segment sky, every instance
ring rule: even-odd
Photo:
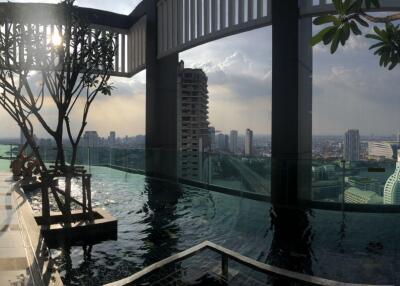
[[[313,57],[313,134],[322,135],[342,135],[347,129],[354,128],[359,129],[362,135],[390,135],[400,132],[400,94],[399,89],[400,67],[390,72],[378,66],[378,59],[368,49],[371,42],[363,37],[352,37],[345,47],[340,47],[336,55],[331,55],[328,49],[320,45],[314,48]],[[233,129],[244,135],[246,127],[253,129],[255,134],[270,134],[271,124],[272,49],[271,42],[272,27],[265,27],[209,43],[181,53],[179,58],[185,61],[185,67],[203,68],[208,77],[210,123],[217,129],[225,133]],[[144,134],[145,126],[145,71],[129,79],[121,78],[112,78],[115,88],[112,96],[102,96],[97,99],[90,114],[87,130],[97,130],[101,136],[106,136],[110,130],[115,130],[119,136]],[[102,0],[100,8],[119,13],[129,14],[139,1],[129,0]],[[0,111],[0,137],[18,136],[18,132],[13,123],[4,112]],[[94,0],[77,0],[78,6],[97,7],[100,1]],[[50,120],[55,115],[49,103],[44,111]],[[41,130],[37,130],[38,137],[44,137],[45,133]],[[77,113],[74,119],[78,123],[80,118]]]

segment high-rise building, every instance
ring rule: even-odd
[[[232,152],[234,154],[238,153],[238,131],[234,130],[232,130],[230,131],[229,148],[230,152]]]
[[[398,144],[394,142],[368,142],[368,155],[369,159],[373,159],[378,160],[388,159],[392,160],[396,158],[397,154]]]
[[[343,156],[344,160],[351,162],[354,161],[359,161],[360,159],[360,141],[359,130],[355,129],[349,129],[345,134],[343,150]]]
[[[397,135],[397,143],[400,144],[400,131]]]
[[[191,69],[183,67],[185,62],[181,61],[179,66],[178,75],[178,84],[177,88],[178,92],[178,142],[181,153],[180,160],[180,176],[185,178],[202,179],[202,174],[204,156],[201,156],[203,152],[210,149],[209,127],[208,116],[208,93],[207,84],[208,78],[202,69]]]
[[[384,204],[400,204],[400,154],[398,154],[396,166],[396,168],[394,172],[388,179],[384,187],[384,196],[383,200]]]
[[[88,147],[98,147],[100,144],[100,138],[98,135],[97,131],[87,131],[84,133],[83,140],[83,146]]]
[[[225,135],[221,133],[222,134],[218,134],[217,137],[217,149],[222,151],[223,150],[225,149]]]
[[[228,151],[229,151],[229,135],[224,135],[224,147],[225,147],[224,149]]]
[[[211,151],[215,150],[216,146],[216,133],[215,128],[210,126],[209,129],[209,135],[210,149]]]
[[[108,144],[112,146],[114,146],[116,143],[116,133],[115,131],[111,131],[109,136],[108,139]]]
[[[250,129],[246,129],[245,142],[245,156],[249,156],[253,155],[253,131]]]
[[[229,136],[227,135],[222,134],[218,134],[217,137],[217,149],[221,151],[227,151],[229,147]]]

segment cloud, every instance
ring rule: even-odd
[[[270,112],[272,73],[270,64],[261,64],[253,59],[246,53],[242,51],[237,51],[220,58],[212,57],[213,60],[209,60],[205,62],[194,62],[190,67],[202,68],[206,73],[208,77],[209,101],[210,121],[213,126],[224,132],[234,129],[244,132],[245,128],[250,128],[259,134],[265,134],[270,132],[270,120],[271,116]]]
[[[350,53],[355,53],[361,51],[368,50],[369,46],[371,46],[371,41],[366,38],[363,36],[357,36],[351,35],[350,37],[344,46],[340,45],[339,46],[338,51],[335,53],[341,53],[345,52]],[[322,43],[320,43],[313,47],[314,52],[319,53],[330,53],[330,43],[329,45],[325,45]]]
[[[395,71],[389,72],[377,66],[360,66],[349,68],[339,65],[335,65],[325,72],[315,72],[313,79],[314,81],[313,108],[314,126],[314,133],[321,134],[342,134],[348,128],[358,128],[362,134],[371,134],[373,133],[382,135],[393,134],[397,132],[399,128],[397,123],[400,121],[400,112],[397,110],[400,105],[400,97],[398,93],[398,79],[400,75],[400,71]]]

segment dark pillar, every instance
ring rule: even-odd
[[[311,68],[308,61],[309,57],[304,58],[305,54],[309,55],[308,41],[304,41],[302,28],[305,24],[299,20],[299,14],[298,1],[272,1],[273,29],[273,59],[272,104],[272,153],[271,198],[274,203],[281,204],[295,204],[299,198],[304,196],[299,194],[305,190],[311,191],[310,185],[311,181],[308,172],[310,162],[308,158],[311,154],[311,107],[312,85],[306,82],[312,80],[305,71]],[[307,69],[302,66],[307,62]]]
[[[177,173],[176,151],[177,149],[177,97],[178,54],[174,54],[157,60],[157,25],[156,0],[146,0],[147,25],[146,56],[147,69],[146,76],[146,171],[148,174],[172,179],[176,179]]]

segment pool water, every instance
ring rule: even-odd
[[[272,209],[270,204],[187,186],[179,186],[169,183],[149,179],[142,175],[128,174],[104,167],[92,167],[92,180],[93,200],[96,206],[104,208],[118,219],[118,240],[104,242],[93,246],[52,249],[52,255],[59,267],[65,285],[99,285],[126,277],[148,265],[195,245],[206,239],[257,260],[301,272],[346,282],[360,283],[393,284],[400,283],[399,245],[400,237],[400,214],[341,213],[337,211]]]
[[[10,162],[11,161],[7,160],[0,159],[0,171],[8,171],[10,170],[9,166],[10,168]]]

